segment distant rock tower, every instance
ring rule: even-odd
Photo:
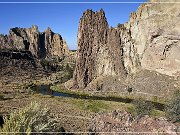
[[[39,58],[43,58],[57,56],[59,57],[64,56],[69,54],[69,50],[67,44],[63,39],[60,34],[59,34],[52,32],[51,28],[48,27],[44,32],[40,33],[37,26],[35,25],[34,25],[30,28],[18,28],[18,27],[10,29],[9,34],[10,35],[0,35],[0,49],[20,50],[24,50],[29,51],[36,57]]]

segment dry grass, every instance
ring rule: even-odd
[[[23,132],[27,134],[29,134],[32,132],[40,132],[55,131],[57,128],[57,123],[55,119],[47,108],[36,102],[34,102],[29,105],[12,113],[11,113],[9,117],[7,115],[5,118],[5,124],[4,124],[2,129],[0,129],[0,132],[4,134],[15,133]]]

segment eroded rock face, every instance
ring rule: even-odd
[[[65,55],[70,55],[70,53],[67,42],[64,40],[63,41],[63,46],[62,50]]]
[[[61,36],[61,35],[54,33],[49,27],[45,30],[44,34],[45,38],[45,48],[48,55],[48,57],[55,56],[59,56],[59,57],[64,55],[68,55],[69,54],[69,50],[66,42]]]
[[[113,28],[110,29],[108,35],[108,44],[107,44],[109,48],[109,54],[112,58],[112,61],[114,65],[116,73],[116,75],[121,75],[121,76],[126,73],[127,74],[134,73],[140,67],[140,63],[138,55],[136,50],[134,46],[134,41],[131,36],[131,31],[124,26],[123,24],[119,24],[117,27]]]
[[[138,9],[136,13],[132,13],[130,19],[130,21],[126,24],[126,28],[130,30],[131,32],[132,39],[134,39],[134,47],[136,48],[142,68],[155,71],[172,76],[179,76],[180,67],[180,59],[179,55],[180,47],[180,5],[175,3],[164,4],[162,3],[152,3],[150,4],[142,4]],[[155,2],[163,2],[163,0],[155,0]],[[170,2],[175,2],[175,0],[171,0]]]
[[[87,86],[87,84],[91,82],[97,75],[96,68],[97,70],[97,64],[99,52],[104,51],[105,51],[105,47],[107,36],[108,28],[108,24],[103,11],[102,10],[99,12],[94,12],[91,10],[86,10],[88,11],[84,12],[83,16],[80,20],[78,31],[78,49],[77,53],[76,70],[74,74],[74,78],[76,87],[83,88]]]
[[[40,33],[37,26],[35,25],[34,25],[30,28],[14,28],[10,29],[9,34],[10,35],[0,35],[0,48],[2,49],[21,50],[31,51],[32,54],[38,58],[42,58],[54,56],[58,56],[60,57],[66,55],[68,55],[69,50],[66,43],[65,45],[64,42],[64,41],[60,35],[53,32],[51,30],[49,27],[42,33]]]
[[[141,69],[149,70],[154,71],[171,76],[179,76],[180,70],[180,59],[179,55],[180,47],[180,5],[175,3],[147,3],[141,5],[135,13],[131,13],[129,22],[124,24],[120,24],[114,28],[108,28],[108,24],[105,16],[104,11],[96,12],[91,11],[93,10],[88,10],[85,12],[80,20],[78,35],[78,44],[77,61],[74,76],[75,85],[80,88],[84,88],[94,79],[100,76],[125,76],[128,74],[134,74]],[[161,0],[149,1],[152,2],[164,2]]]
[[[81,19],[80,18],[80,23],[78,31],[78,48],[76,65],[76,69],[74,73],[75,86],[79,88],[84,88],[94,79],[98,76],[119,75],[125,76],[126,72],[124,69],[123,60],[122,58],[123,54],[123,48],[120,43],[120,33],[114,29],[109,29],[105,14],[103,10],[101,10],[98,12],[94,12],[91,10],[87,10],[83,15]]]

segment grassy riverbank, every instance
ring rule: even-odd
[[[82,90],[72,90],[74,89],[70,90],[66,89],[61,85],[63,84],[58,84],[54,85],[50,87],[53,91],[69,94],[73,94],[81,96],[91,96],[104,97],[118,99],[118,98],[125,99],[134,100],[139,99],[143,99],[143,100],[159,104],[165,104],[166,102],[167,101],[163,98],[162,98],[155,96],[151,97],[138,95],[133,94],[129,94],[127,93],[126,95],[124,94],[121,95],[121,93],[109,92],[98,92],[94,93]]]
[[[111,110],[115,109],[112,105],[112,103],[116,104],[120,104],[119,105],[118,109],[126,110],[127,111],[133,114],[133,115],[137,115],[137,114],[134,103],[133,102],[131,103],[115,102],[113,101],[97,100],[87,99],[77,99],[74,101],[73,99],[73,103],[77,105],[80,109],[81,108],[93,111],[94,112],[98,112],[101,110]],[[106,96],[103,95],[104,98],[105,97],[111,99],[118,99],[131,100],[138,101],[139,99],[143,100],[148,103],[161,104],[165,105],[165,101],[161,101],[160,99],[156,98],[156,97],[151,100],[146,100],[141,97],[129,95],[125,96],[120,96],[111,94],[107,94]],[[96,95],[91,95],[93,94],[84,91],[70,90],[65,89],[60,85],[55,85],[51,87],[52,90],[63,93],[70,94],[75,94],[75,95],[91,97],[95,96],[101,98],[102,96]],[[150,116],[155,117],[164,117],[165,115],[165,113],[156,108],[155,108],[150,112]],[[111,102],[111,105],[107,104],[103,104],[106,102]],[[158,102],[159,101],[161,102]]]

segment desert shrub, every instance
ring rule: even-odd
[[[96,90],[99,91],[103,89],[103,84],[99,84],[97,81],[96,86]]]
[[[74,67],[73,65],[70,65],[67,63],[63,70],[66,72],[66,73],[63,78],[65,81],[66,81],[72,78],[73,77]]]
[[[127,90],[128,92],[129,93],[130,93],[134,90],[130,87],[129,86]]]
[[[140,98],[138,99],[133,101],[133,103],[135,106],[135,112],[137,117],[143,117],[145,115],[150,115],[152,111],[154,108],[153,104]]]
[[[3,100],[4,99],[4,95],[2,94],[0,94],[0,100]]]
[[[43,58],[40,62],[43,67],[49,66],[50,62],[48,60],[44,59]]]
[[[166,115],[169,120],[173,122],[180,122],[180,90],[176,90],[178,91],[175,91],[171,99],[170,100],[169,99],[165,108]]]
[[[67,63],[65,67],[65,71],[69,73],[71,77],[72,75],[73,77],[74,66],[72,64],[71,66]]]
[[[11,113],[9,117],[5,117],[4,122],[5,120],[5,124],[4,124],[2,129],[0,129],[0,132],[4,132],[5,134],[9,134],[9,132],[23,132],[27,134],[31,134],[31,132],[46,132],[50,131],[52,132],[56,130],[57,128],[57,123],[55,119],[46,107],[42,106],[42,105],[35,102],[34,102],[30,104],[30,105],[23,108],[14,112],[15,113]]]
[[[42,59],[40,62],[43,68],[47,70],[49,70],[56,71],[57,67],[56,61],[52,59]]]

